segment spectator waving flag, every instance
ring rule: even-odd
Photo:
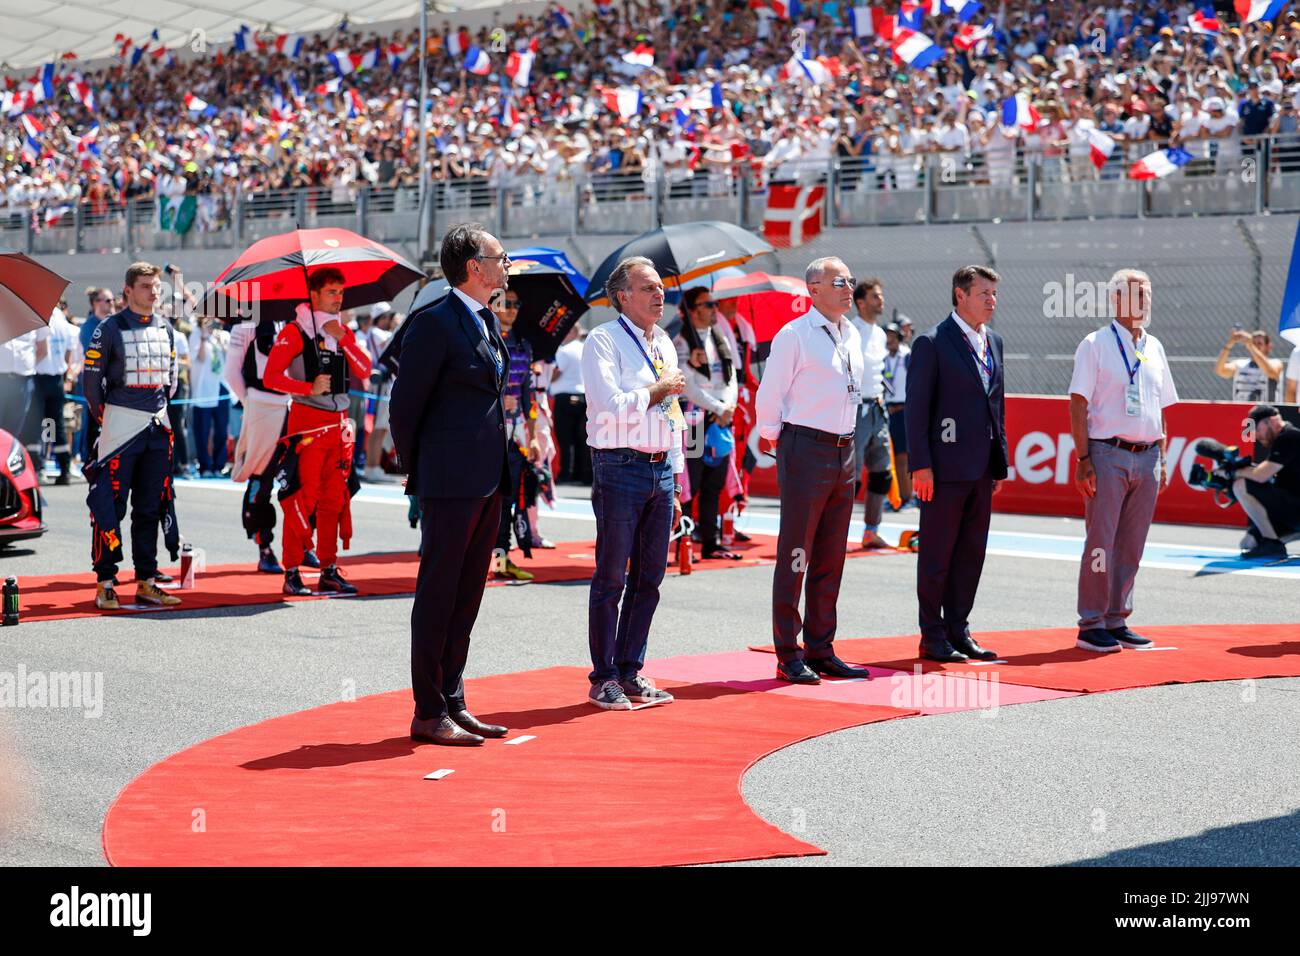
[[[505,94],[502,98],[500,107],[495,118],[504,129],[509,129],[522,122],[522,118],[513,104],[512,96]]]
[[[953,40],[953,45],[960,50],[966,51],[970,50],[991,36],[995,29],[994,21],[990,19],[982,27],[971,24],[962,24]]]
[[[923,6],[904,2],[900,6],[897,18],[897,28],[918,33],[924,29],[923,21],[925,10]]]
[[[901,30],[895,33],[892,45],[894,59],[898,62],[903,63],[916,70],[923,70],[942,57],[944,51],[924,35],[907,30]]]
[[[1136,180],[1147,180],[1167,177],[1188,163],[1192,158],[1190,153],[1180,148],[1172,147],[1154,152],[1142,158],[1129,169],[1129,178]]]
[[[1221,25],[1219,20],[1215,17],[1212,9],[1207,9],[1194,11],[1189,18],[1189,25],[1192,32],[1196,34],[1209,35],[1214,35],[1221,32]]]
[[[93,90],[80,74],[76,74],[68,80],[67,89],[72,98],[78,101],[89,111],[93,112],[95,108],[93,94]]]
[[[341,88],[341,78],[337,77],[325,83],[320,84],[315,87],[315,92],[320,95],[329,95],[338,93]]]
[[[941,0],[942,11],[956,13],[961,23],[968,23],[983,7],[979,0]]]
[[[208,103],[192,93],[187,92],[183,97],[183,101],[185,106],[188,111],[201,113],[211,108]]]
[[[780,79],[788,80],[805,81],[814,85],[823,86],[828,84],[836,72],[825,58],[811,59],[794,56],[783,66],[779,74]]]
[[[405,61],[410,57],[410,50],[408,47],[394,43],[387,47],[387,55],[390,67],[393,72],[397,72]]]
[[[39,158],[42,151],[41,138],[44,133],[44,126],[36,119],[24,113],[19,120],[24,132],[24,141],[21,153],[33,163]]]
[[[348,119],[355,119],[366,114],[366,105],[364,100],[355,88],[350,88],[347,92],[348,110]]]
[[[526,51],[514,51],[510,53],[505,70],[506,74],[511,80],[514,85],[524,87],[528,86],[532,66],[538,47],[538,38],[532,38]]]
[[[891,16],[881,7],[855,7],[852,12],[855,37],[859,38],[868,37],[878,37],[888,40],[892,38],[894,34],[895,19]]]
[[[652,46],[643,42],[638,44],[634,49],[622,55],[622,61],[632,66],[647,67],[654,67],[654,51]]]
[[[43,67],[39,76],[39,81],[38,86],[42,99],[52,101],[55,95],[55,63],[47,63]]]
[[[1287,4],[1287,0],[1234,0],[1234,7],[1244,24],[1261,21],[1272,21],[1280,14]]]
[[[471,45],[467,51],[463,63],[463,68],[466,72],[478,75],[488,75],[492,69],[490,59],[485,51],[476,45]]]
[[[604,89],[602,95],[605,106],[610,110],[617,113],[623,119],[627,119],[640,113],[643,101],[640,89],[636,87],[621,87],[614,89]]]
[[[1096,168],[1100,169],[1110,157],[1116,145],[1114,139],[1105,132],[1095,127],[1089,127],[1088,134],[1091,161]]]
[[[99,155],[100,151],[97,144],[97,139],[99,131],[99,124],[95,123],[85,134],[78,138],[77,142],[76,151],[78,155],[86,155],[88,154]]]
[[[1008,97],[1002,101],[1000,109],[1002,127],[1016,127],[1031,130],[1036,129],[1041,121],[1041,115],[1033,108],[1026,93],[1019,93],[1012,97]]]

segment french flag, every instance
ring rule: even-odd
[[[896,20],[881,7],[855,7],[852,12],[853,18],[854,33],[857,38],[870,37],[878,37],[888,40],[893,38]]]
[[[897,25],[899,29],[920,33],[923,29],[924,7],[908,3],[902,3],[897,16]]]
[[[977,0],[941,0],[942,11],[956,13],[961,23],[968,23],[979,10],[983,9],[982,3]]]
[[[20,119],[25,134],[25,140],[22,147],[22,154],[34,163],[39,158],[42,149],[40,139],[46,129],[40,121],[24,113]]]
[[[341,87],[341,78],[338,77],[316,86],[314,91],[318,94],[323,96],[338,93]]]
[[[1133,165],[1128,172],[1129,178],[1136,180],[1147,180],[1163,178],[1172,174],[1192,160],[1192,155],[1183,149],[1174,147],[1156,151],[1144,157]]]
[[[291,47],[288,45],[289,34],[281,34],[274,42],[275,49],[278,53],[287,55],[296,61],[301,55],[304,44],[304,38],[300,36],[293,43]]]
[[[300,86],[294,76],[291,73],[288,78],[292,98],[296,106],[301,109],[304,103],[304,97]]]
[[[832,72],[825,63],[818,60],[802,58],[794,56],[783,67],[780,72],[780,78],[786,80],[805,80],[815,85],[825,85],[832,79]]]
[[[362,115],[366,112],[366,105],[364,100],[355,88],[350,88],[347,92],[347,98],[349,107],[348,112],[348,118],[354,119]]]
[[[461,29],[447,36],[446,47],[450,55],[454,57],[460,56],[465,53],[471,44],[467,30]]]
[[[801,12],[801,6],[798,0],[750,0],[750,9],[771,9],[780,19],[797,19]]]
[[[137,46],[132,53],[130,63],[131,67],[137,66],[142,59],[145,53],[149,50],[150,44],[148,43],[141,46]]]
[[[99,124],[95,123],[85,134],[78,138],[76,148],[76,154],[81,155],[90,154],[99,155],[100,151],[97,144],[97,139],[99,131]]]
[[[530,43],[528,49],[523,52],[514,51],[510,53],[505,70],[506,74],[516,86],[526,87],[529,82],[531,70],[538,46],[538,41],[535,37]]]
[[[970,24],[962,24],[953,40],[953,44],[958,50],[968,51],[990,37],[995,29],[994,21],[990,19],[983,26],[977,26]]]
[[[375,70],[379,63],[382,55],[380,47],[376,46],[363,54],[352,54],[351,57],[354,66],[354,70],[359,71],[364,70],[371,71]]]
[[[1032,130],[1036,129],[1041,121],[1041,115],[1033,108],[1026,93],[1019,93],[1014,96],[1003,100],[1001,104],[1001,124],[1005,127],[1016,127]]]
[[[630,65],[644,67],[654,67],[654,52],[653,47],[645,43],[639,43],[634,49],[622,55],[622,60]]]
[[[522,122],[522,117],[514,106],[512,98],[507,94],[503,98],[499,109],[496,118],[502,127],[508,129]]]
[[[1220,33],[1222,28],[1219,20],[1213,14],[1212,9],[1194,11],[1189,18],[1189,25],[1193,34],[1212,35]]]
[[[486,52],[476,45],[471,45],[466,53],[463,65],[464,71],[478,75],[488,75],[491,70],[491,62]]]
[[[83,105],[86,110],[93,112],[95,108],[92,88],[84,80],[79,73],[68,80],[67,87],[69,94]]]
[[[640,113],[642,106],[642,95],[640,89],[633,87],[620,87],[616,89],[605,89],[602,94],[604,103],[609,110],[617,112],[622,119],[627,119]]]
[[[54,226],[66,216],[72,212],[73,206],[66,204],[55,206],[56,207],[47,208],[44,213],[44,226],[49,227]]]
[[[245,52],[247,47],[246,38],[250,28],[245,24],[234,34],[233,41],[233,47],[236,52]]]
[[[1272,21],[1280,14],[1287,4],[1287,0],[1234,0],[1234,8],[1244,23],[1250,23],[1260,21]]]
[[[207,115],[215,115],[216,110],[205,101],[191,93],[187,92],[183,97],[183,101],[187,110],[191,112],[201,113]]]
[[[43,67],[39,76],[39,82],[36,88],[39,91],[41,99],[49,100],[53,100],[55,95],[55,63],[47,63]]]
[[[387,50],[390,67],[393,72],[397,72],[405,61],[409,58],[410,52],[408,48],[397,44],[391,44]]]
[[[1090,159],[1094,166],[1099,169],[1104,165],[1113,152],[1116,144],[1113,138],[1105,132],[1092,126],[1087,130],[1090,149]]]
[[[904,30],[896,33],[892,46],[894,58],[901,63],[905,63],[913,69],[919,70],[924,69],[943,57],[944,51],[924,35]]]
[[[354,71],[355,67],[352,54],[346,51],[332,51],[327,54],[327,59],[334,68],[339,77],[348,75]]]

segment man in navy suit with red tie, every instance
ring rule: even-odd
[[[1008,473],[1002,338],[986,326],[996,310],[998,274],[989,268],[971,265],[958,269],[952,278],[953,311],[948,318],[913,341],[905,413],[910,465],[914,488],[921,505],[917,588],[921,634],[920,657],[937,661],[996,660],[997,654],[976,644],[967,626],[982,571],[992,510],[991,499]]]
[[[471,631],[477,616],[500,523],[501,492],[509,487],[503,398],[509,356],[488,303],[506,288],[509,261],[500,243],[482,227],[473,223],[453,226],[443,238],[439,261],[452,290],[447,296],[409,316],[390,402],[390,429],[400,461],[408,474],[407,491],[418,499],[422,517],[421,559],[412,611],[412,675],[415,712],[411,727],[412,739],[454,746],[481,745],[486,737],[505,737],[508,728],[482,723],[466,709],[463,681]]]

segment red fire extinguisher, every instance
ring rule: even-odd
[[[692,574],[693,549],[691,535],[694,529],[694,521],[686,515],[682,516],[676,533],[669,539],[677,541],[677,560],[680,575]]]

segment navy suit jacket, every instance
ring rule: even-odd
[[[989,392],[985,392],[975,359],[952,315],[935,327],[914,338],[908,373],[905,416],[909,470],[933,469],[935,481],[975,481],[990,467],[995,481],[1007,477],[1009,457],[1007,449],[1002,337],[990,328],[987,333],[994,364]]]
[[[477,320],[454,293],[407,317],[398,370],[391,393],[390,428],[399,460],[408,473],[407,493],[422,498],[487,498],[508,487],[506,432],[502,395],[508,376],[508,353],[493,320],[488,329],[506,367],[500,376]]]

